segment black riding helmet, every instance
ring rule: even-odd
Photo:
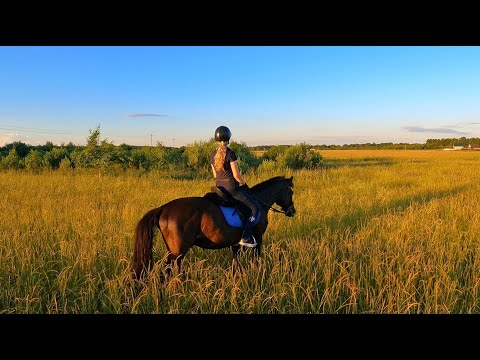
[[[231,132],[229,128],[225,126],[219,126],[215,131],[215,141],[219,142],[222,141],[229,141],[231,137]]]

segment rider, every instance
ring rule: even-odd
[[[234,151],[228,147],[231,136],[231,132],[227,126],[220,126],[215,131],[215,140],[217,143],[217,149],[210,154],[210,161],[214,177],[216,180],[216,186],[222,186],[236,199],[241,201],[251,209],[251,213],[244,226],[242,237],[238,244],[249,247],[254,247],[258,244],[252,234],[253,224],[259,211],[255,202],[247,191],[248,187],[241,173],[237,163],[237,157]]]

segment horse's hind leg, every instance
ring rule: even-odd
[[[174,267],[178,268],[179,273],[181,269],[181,263],[185,255],[193,244],[194,238],[194,232],[188,230],[181,231],[181,229],[169,229],[168,236],[165,237],[165,241],[168,253],[166,264],[166,270],[167,276],[170,276]]]
[[[169,253],[167,258],[166,265],[166,270],[167,276],[171,276],[174,267],[178,267],[178,272],[180,272],[181,268],[181,263],[183,256],[183,254],[177,254]]]

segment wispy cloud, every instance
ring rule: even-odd
[[[402,127],[409,132],[413,132],[432,133],[445,133],[450,134],[465,135],[470,133],[459,131],[454,129],[442,127],[438,128],[426,128],[418,126],[404,126],[406,127]]]
[[[132,114],[127,114],[128,117],[164,117],[169,115],[158,114],[148,113],[147,113],[130,113]]]
[[[469,127],[473,125],[480,125],[480,123],[478,122],[462,122],[455,124],[451,125],[447,125],[441,127],[443,128],[462,128]]]

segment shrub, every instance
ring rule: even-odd
[[[277,159],[280,166],[292,169],[299,169],[303,168],[312,169],[319,167],[323,165],[323,161],[322,156],[310,149],[310,145],[304,143],[300,143],[290,147],[280,154]]]
[[[187,164],[186,159],[183,155],[183,151],[179,149],[175,148],[166,148],[166,149],[162,156],[162,162],[163,166],[169,169],[183,169],[187,167]]]
[[[284,145],[278,145],[270,147],[265,153],[264,153],[262,157],[267,160],[276,160],[278,156],[284,153],[289,147],[290,146]]]
[[[256,169],[258,173],[265,173],[269,174],[276,173],[282,171],[282,168],[277,161],[271,160],[264,160],[258,167],[257,169]]]
[[[43,165],[43,154],[41,151],[37,150],[31,150],[25,158],[25,165],[26,169],[34,171],[37,171],[41,169]]]
[[[63,158],[68,157],[69,155],[68,151],[66,149],[60,148],[55,148],[50,151],[44,154],[43,159],[44,165],[48,168],[54,169],[58,169]]]
[[[202,170],[211,172],[210,167],[210,155],[216,148],[216,143],[213,137],[208,141],[198,141],[186,146],[183,154],[189,167],[197,171]]]
[[[142,169],[147,170],[151,169],[155,162],[153,156],[152,149],[148,147],[143,147],[141,148],[133,149],[131,153],[130,162],[130,166],[136,169]]]
[[[2,159],[1,166],[2,169],[18,169],[22,167],[20,156],[17,153],[15,148],[11,148],[7,156]]]
[[[59,170],[63,172],[67,172],[71,171],[73,167],[72,164],[72,163],[68,157],[66,157],[62,159],[59,165]]]
[[[256,157],[255,155],[247,145],[243,142],[238,143],[233,141],[229,146],[235,153],[237,155],[239,167],[243,174],[250,169],[256,169],[261,163],[262,159]]]
[[[161,143],[157,143],[157,146],[153,148],[153,151],[152,151],[154,163],[153,168],[161,170],[174,170],[185,169],[187,165],[187,158],[182,155],[182,150],[175,148],[170,148],[164,147]]]

